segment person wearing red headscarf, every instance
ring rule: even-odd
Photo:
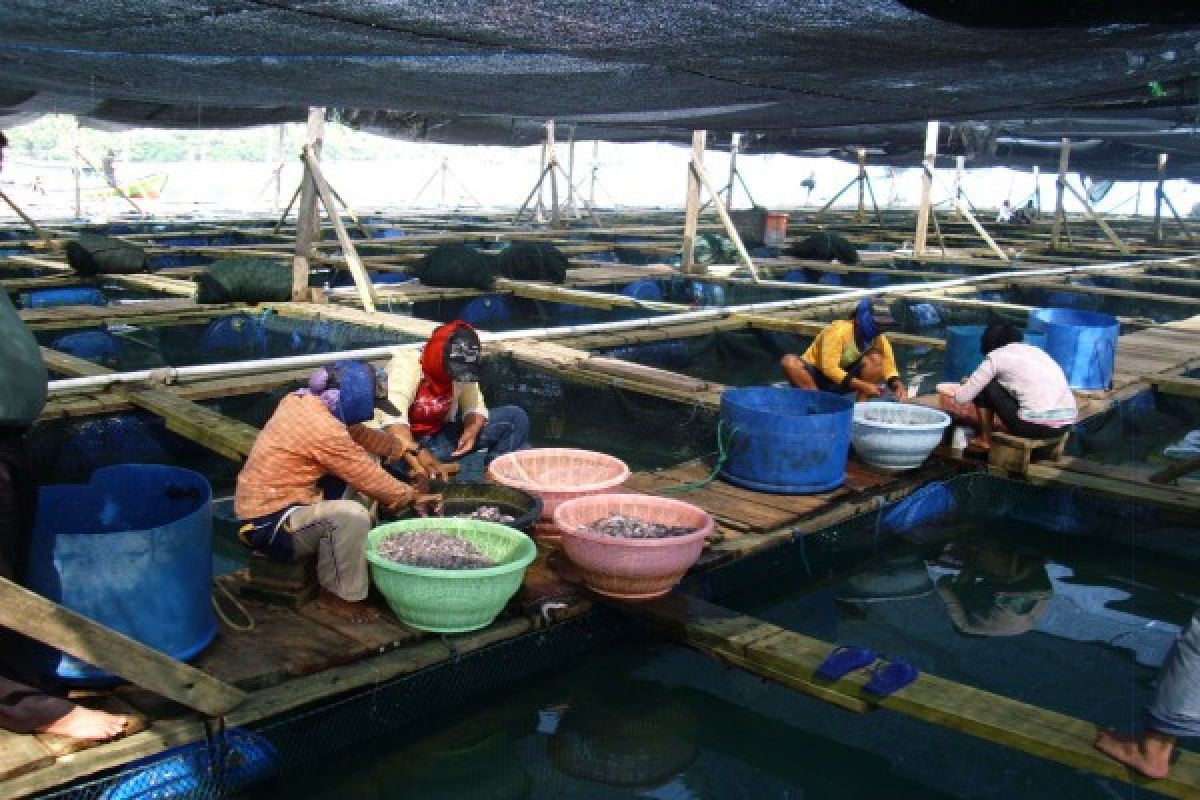
[[[455,320],[436,329],[422,350],[402,349],[396,351],[388,365],[388,399],[399,414],[377,413],[376,421],[400,441],[408,454],[407,465],[433,477],[447,478],[444,462],[455,460],[479,450],[486,450],[488,462],[499,455],[528,447],[529,421],[525,411],[517,406],[487,407],[478,383],[482,349],[477,332],[466,322]]]

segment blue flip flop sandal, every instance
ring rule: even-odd
[[[816,670],[816,675],[829,680],[839,680],[851,671],[865,667],[876,661],[876,655],[871,649],[849,645],[844,645],[834,649]]]
[[[881,697],[886,697],[914,682],[919,674],[919,670],[910,662],[902,658],[896,658],[879,663],[871,672],[871,677],[867,684],[863,687],[866,692]]]

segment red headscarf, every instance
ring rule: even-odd
[[[421,357],[422,377],[412,404],[408,410],[409,425],[416,436],[426,436],[435,434],[443,427],[453,401],[453,380],[446,368],[445,352],[451,336],[460,328],[475,330],[467,323],[457,320],[441,326],[434,330],[424,348]]]

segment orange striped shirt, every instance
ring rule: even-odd
[[[333,416],[317,396],[286,395],[260,433],[238,477],[235,499],[235,512],[240,519],[252,519],[276,512],[294,504],[312,504],[325,499],[317,483],[325,474],[335,475],[361,493],[392,509],[405,507],[415,499],[415,489],[391,476],[372,458],[371,453],[389,461],[403,456],[403,445],[390,434],[358,425],[346,426]]]

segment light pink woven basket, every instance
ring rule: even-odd
[[[562,549],[579,570],[586,585],[594,591],[611,596],[632,599],[646,599],[665,594],[679,581],[702,554],[706,538],[714,532],[714,521],[708,513],[695,505],[672,499],[647,495],[610,493],[577,498],[563,503],[556,510],[554,520],[562,532]],[[580,527],[614,515],[620,514],[650,522],[696,529],[694,533],[658,539],[630,539],[587,532]]]
[[[496,482],[537,495],[543,501],[542,520],[552,521],[555,509],[565,501],[578,497],[615,491],[629,478],[630,470],[623,461],[607,454],[587,450],[564,448],[536,448],[512,452],[499,456],[489,465],[489,476]]]

